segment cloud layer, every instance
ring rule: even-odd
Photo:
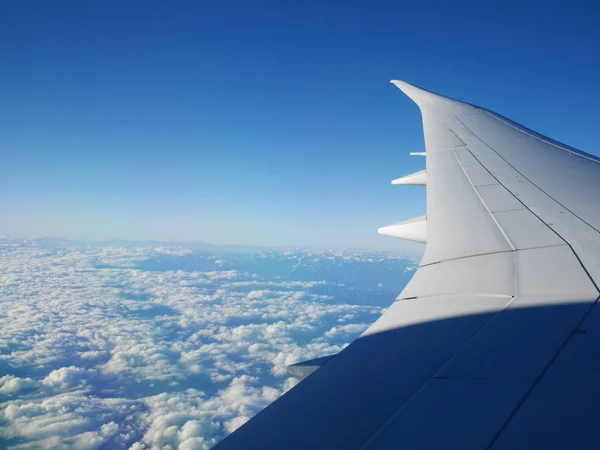
[[[141,449],[183,449],[210,448],[295,384],[284,372],[287,364],[338,352],[376,319],[408,279],[414,263],[400,258],[366,254],[287,250],[249,253],[203,252],[182,246],[57,246],[31,242],[0,241],[0,253],[3,263],[0,285],[0,438],[8,448]]]

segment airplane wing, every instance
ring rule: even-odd
[[[426,147],[426,171],[396,180],[394,184],[426,184],[427,193],[427,216],[381,228],[380,233],[427,243],[423,259],[413,278],[390,308],[362,335],[339,354],[303,368],[309,376],[219,444],[217,449],[468,449],[591,448],[600,443],[600,310],[597,305],[600,279],[600,160],[540,135],[488,110],[447,98],[400,81],[392,81],[421,109]]]

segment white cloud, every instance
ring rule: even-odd
[[[5,375],[7,376],[0,377],[0,394],[6,395],[18,393],[20,391],[31,387],[37,384],[30,378],[21,378],[9,375]]]
[[[4,417],[9,425],[0,429],[0,436],[9,439],[21,438],[24,444],[29,444],[34,448],[96,448],[110,440],[114,448],[123,448],[127,445],[126,438],[128,433],[139,435],[138,425],[135,419],[142,411],[141,405],[129,400],[114,398],[98,398],[83,390],[53,395],[38,395],[34,397],[14,400],[3,408]]]
[[[350,335],[353,336],[357,336],[368,328],[371,325],[367,323],[356,323],[354,324],[340,325],[332,327],[329,331],[325,332],[323,336],[326,338],[337,338],[341,336],[346,337]]]
[[[224,261],[224,257],[206,256],[215,266],[207,270],[143,270],[139,267],[160,258],[188,258],[192,250],[178,247],[93,247],[53,250],[30,246],[1,246],[4,273],[0,274],[0,294],[5,314],[0,317],[0,365],[8,368],[0,381],[0,438],[16,443],[14,448],[113,448],[118,449],[209,448],[298,382],[286,375],[286,365],[338,352],[380,314],[381,307],[337,300],[336,293],[346,286],[315,275],[315,280],[298,280],[260,272],[261,263],[293,262],[295,272],[305,268],[309,274],[320,261],[381,264],[380,258],[356,253],[293,252],[247,256],[238,267],[234,259]],[[257,274],[247,271],[255,266]]]
[[[90,371],[74,366],[69,366],[54,370],[47,375],[42,381],[42,383],[48,386],[57,387],[63,389],[68,389],[79,385],[86,382],[88,376],[87,372],[93,373],[95,371]]]
[[[231,433],[236,430],[244,424],[251,418],[247,416],[238,416],[226,422],[225,423],[225,427],[228,433]]]
[[[290,289],[295,288],[307,289],[327,284],[325,280],[319,281],[263,281],[254,280],[250,281],[240,281],[228,283],[225,285],[228,287],[269,287],[286,288]]]

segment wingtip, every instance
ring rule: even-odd
[[[395,85],[401,89],[402,89],[402,86],[407,85],[409,85],[410,84],[406,82],[401,80],[393,79],[394,80],[390,80],[390,83]]]
[[[458,107],[463,108],[474,108],[474,106],[430,91],[411,84],[405,81],[399,80],[392,80],[389,82],[397,87],[406,95],[415,102],[422,112],[427,109],[435,108],[439,112],[441,108],[451,112],[447,107],[454,108]]]
[[[394,80],[390,80],[390,83],[395,85],[400,89],[410,89],[425,90],[412,84],[402,80],[392,79]]]
[[[392,80],[389,82],[397,87],[420,107],[421,109],[426,106],[427,102],[430,101],[432,96],[438,97],[437,94],[432,93],[428,91],[401,80]]]
[[[411,84],[401,80],[391,80],[390,83],[394,85],[408,95],[407,90],[410,90],[411,88],[415,89],[416,87],[412,85]]]

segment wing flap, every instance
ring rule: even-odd
[[[428,450],[434,449],[439,450],[483,450],[492,439],[527,390],[529,383],[518,380],[445,379],[434,378],[374,436],[361,450],[384,450],[395,449]],[[495,404],[494,408],[489,407],[490,403]]]
[[[564,245],[559,247],[541,248],[516,252],[516,285],[517,294],[504,310],[492,319],[485,328],[440,371],[440,376],[495,379],[529,379],[532,383],[550,362],[596,300],[598,292],[568,246]]]
[[[398,297],[401,299],[440,296],[465,296],[469,295],[482,296],[501,296],[511,298],[514,294],[514,254],[510,251],[493,253],[466,258],[461,258],[428,265],[423,265],[418,269],[409,283]]]

